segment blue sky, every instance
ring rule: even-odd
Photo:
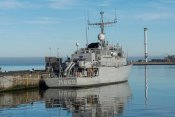
[[[143,28],[146,27],[148,28],[148,50],[149,56],[165,56],[169,54],[175,54],[175,0],[0,0],[0,57],[41,57],[48,56],[50,53],[49,48],[51,48],[51,55],[56,56],[59,47],[59,54],[62,56],[70,55],[76,48],[75,43],[78,42],[80,43],[80,47],[84,47],[86,43],[85,34],[85,29],[87,22],[87,13],[89,15],[90,22],[98,22],[100,17],[99,13],[101,10],[105,12],[104,16],[106,21],[110,21],[114,19],[115,15],[115,10],[116,8],[117,20],[118,20],[117,24],[106,28],[105,30],[106,36],[106,40],[113,44],[118,43],[129,53],[129,56],[143,56]],[[95,27],[89,27],[88,36],[90,42],[97,42],[97,35],[100,30]]]

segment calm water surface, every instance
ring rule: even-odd
[[[147,66],[146,71],[144,66],[133,66],[130,73],[129,77],[129,81],[126,83],[98,87],[83,89],[48,89],[45,91],[32,90],[30,91],[20,91],[12,93],[4,93],[0,94],[0,117],[119,117],[142,117],[140,116],[149,117],[175,117],[175,92],[174,94],[175,86],[175,65],[169,66]]]

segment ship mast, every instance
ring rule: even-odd
[[[110,22],[104,22],[104,18],[103,20],[104,16],[103,18],[104,12],[102,10],[100,13],[101,17],[101,21],[97,23],[92,23],[88,22],[88,25],[95,25],[93,26],[97,25],[95,26],[100,26],[101,30],[101,34],[104,34],[104,27],[107,25],[113,24],[117,22],[117,20],[116,15],[114,21]]]
[[[101,15],[101,23],[100,27],[101,29],[101,33],[104,34],[104,27],[103,16],[104,12],[101,11],[100,13]]]
[[[100,13],[101,17],[100,22],[94,23],[90,23],[88,20],[88,25],[99,26],[100,26],[101,31],[99,35],[98,34],[98,38],[102,43],[103,46],[105,42],[105,38],[104,33],[105,35],[104,31],[104,27],[108,25],[116,23],[117,21],[116,14],[115,17],[114,21],[108,22],[104,22],[104,16],[103,18],[104,13],[102,10]]]

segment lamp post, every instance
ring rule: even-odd
[[[144,45],[145,57],[145,62],[149,61],[147,60],[148,56],[147,47],[147,30],[149,29],[145,28],[144,29]]]

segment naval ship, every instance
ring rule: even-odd
[[[44,79],[45,82],[48,87],[85,87],[103,85],[111,84],[116,83],[120,83],[128,81],[128,76],[131,66],[132,65],[127,62],[127,58],[122,48],[119,44],[109,44],[107,40],[106,42],[105,35],[105,34],[104,30],[105,26],[113,24],[117,22],[117,20],[115,17],[114,21],[108,22],[104,22],[104,12],[100,12],[100,21],[101,22],[93,23],[88,22],[88,25],[96,26],[100,26],[101,31],[98,35],[98,42],[94,42],[89,44],[87,44],[85,48],[78,48],[79,43],[76,43],[77,49],[71,56],[70,58],[68,57],[63,63],[61,58],[47,57],[45,58],[46,64],[46,69],[50,72],[50,76]]]

